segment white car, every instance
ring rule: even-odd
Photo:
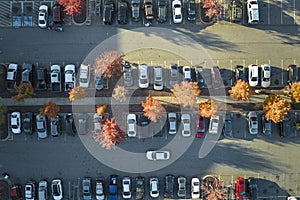
[[[9,64],[7,71],[7,77],[6,75],[7,85],[7,89],[9,90],[13,90],[15,88],[16,84],[17,75],[18,65],[16,64]]]
[[[101,128],[100,123],[102,118],[103,117],[99,116],[96,112],[93,117],[94,126],[94,130],[97,131],[97,130],[101,130]]]
[[[128,114],[127,117],[127,133],[128,137],[136,137],[137,133],[136,128],[136,115],[134,114]]]
[[[147,151],[146,154],[147,159],[150,160],[168,160],[170,157],[170,152],[166,151]]]
[[[192,199],[199,199],[200,197],[200,182],[199,178],[194,178],[196,177],[192,178],[191,183],[191,195]]]
[[[249,130],[250,134],[253,134],[254,135],[258,133],[258,122],[257,113],[254,111],[250,111],[248,114]]]
[[[11,115],[11,128],[13,133],[16,134],[20,134],[21,132],[21,116],[20,112],[13,112]]]
[[[157,177],[154,177],[150,178],[150,195],[152,198],[156,198],[159,197],[159,182]]]
[[[76,87],[76,83],[75,70],[75,65],[71,64],[67,65],[66,64],[64,72],[65,74],[65,91],[69,91],[74,88]]]
[[[169,134],[175,134],[177,133],[176,124],[177,119],[176,117],[176,113],[168,113],[169,127]]]
[[[218,116],[213,116],[210,118],[209,131],[210,134],[218,134],[219,126],[219,116],[217,115]]]
[[[154,69],[154,90],[163,90],[163,81],[162,76],[163,78],[162,70],[161,66],[155,66]]]
[[[183,67],[184,79],[186,81],[191,81],[191,67],[189,66],[185,66]]]
[[[96,191],[95,189],[96,193],[96,200],[103,200],[105,199],[104,190],[104,179],[102,178],[98,179],[96,179]]]
[[[54,200],[61,200],[63,197],[63,193],[61,180],[59,179],[55,179],[53,180],[52,181],[51,187],[52,191],[52,196]]]
[[[248,66],[249,72],[248,71],[249,75],[249,83],[251,87],[253,87],[257,86],[258,82],[258,66],[253,64],[252,64]]]
[[[173,0],[172,2],[173,18],[173,22],[176,23],[181,23],[182,21],[182,4],[180,0]]]
[[[48,6],[46,5],[42,5],[39,7],[38,22],[38,26],[41,28],[47,28],[48,12]]]
[[[122,193],[123,199],[131,199],[131,181],[130,177],[124,177],[122,181],[123,192]]]
[[[148,68],[149,67],[145,64],[142,64],[138,66],[139,76],[139,87],[142,88],[148,88],[149,86]]]
[[[259,21],[259,11],[258,0],[247,0],[247,4],[248,18],[248,23],[251,24],[257,24]]]
[[[25,200],[34,200],[35,198],[35,184],[31,182],[29,184],[28,182],[25,186]]]
[[[181,119],[183,126],[182,132],[182,136],[187,137],[191,135],[190,120],[190,115],[188,114],[182,114]]]
[[[89,87],[90,75],[90,67],[89,65],[81,64],[79,74],[79,85],[84,88],[88,88]]]
[[[261,75],[261,86],[264,88],[266,88],[270,86],[271,70],[271,68],[269,64],[262,64],[261,67],[262,68]]]

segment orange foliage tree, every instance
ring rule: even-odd
[[[275,123],[282,122],[285,118],[285,117],[288,113],[289,110],[291,110],[291,104],[286,100],[282,98],[278,95],[270,94],[266,99],[264,103],[263,110],[265,111],[265,115],[267,120],[271,120]]]
[[[219,180],[217,177],[211,176],[206,176],[201,183],[200,188],[202,192],[202,195],[203,199],[210,200],[225,200],[226,188],[223,187],[223,181]]]
[[[64,6],[65,7],[64,11],[69,15],[80,14],[82,11],[83,4],[83,0],[58,0],[58,2],[59,4]]]
[[[40,115],[44,115],[43,116],[45,115],[49,118],[47,119],[55,118],[60,109],[59,106],[58,106],[53,102],[47,102],[49,103],[45,104],[44,105],[40,110]]]
[[[172,91],[174,96],[177,100],[179,103],[183,105],[183,107],[188,107],[188,106],[192,107],[195,106],[196,102],[196,97],[199,96],[200,96],[201,90],[200,90],[198,85],[197,82],[190,82],[184,81],[179,84],[175,84],[171,90]]]
[[[157,122],[157,118],[160,117],[165,116],[165,110],[162,104],[157,100],[149,96],[148,98],[147,96],[146,102],[144,102],[142,101],[141,105],[143,106],[144,116],[148,117],[148,119],[156,123]]]
[[[105,111],[107,107],[107,105],[105,104],[103,105],[97,105],[96,108],[97,106],[96,111],[99,116],[104,116]]]
[[[72,89],[71,90],[69,93],[69,100],[72,102],[76,100],[82,99],[83,98],[87,96],[86,90],[80,86],[78,86]]]
[[[124,102],[126,99],[126,95],[128,91],[125,87],[126,86],[118,86],[115,88],[114,89],[113,93],[114,92],[112,96],[114,99],[120,102]]]
[[[291,93],[292,100],[296,102],[300,102],[300,82],[296,82],[292,84],[291,87],[290,91]]]
[[[94,64],[95,72],[95,73],[99,75],[101,74],[103,77],[110,78],[114,75],[121,76],[123,71],[122,63],[124,55],[122,54],[120,54],[116,51],[108,51],[103,53],[97,58],[96,59]]]
[[[217,115],[220,108],[220,104],[212,100],[208,100],[204,102],[199,104],[199,115],[203,117],[210,118],[211,116],[215,116]]]
[[[27,98],[32,98],[34,93],[34,89],[31,83],[21,83],[20,85],[15,88],[15,92],[19,93],[17,95],[12,97],[12,98],[18,102],[25,102],[23,101]]]
[[[93,139],[97,142],[104,148],[109,149],[114,148],[114,150],[117,144],[118,144],[126,138],[125,134],[122,131],[118,126],[114,118],[110,118],[112,119],[104,119],[101,123],[102,128],[102,132],[95,132],[93,136]]]
[[[219,15],[220,13],[221,8],[222,8],[219,2],[217,1],[219,0],[203,0],[203,8],[207,9],[206,13],[204,14],[211,19],[214,18],[214,17]]]
[[[251,87],[249,83],[242,80],[238,80],[236,84],[229,90],[230,97],[231,97],[237,100],[246,100],[250,99]]]

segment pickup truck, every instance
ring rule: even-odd
[[[76,83],[75,70],[75,65],[71,64],[69,64],[65,66],[65,71],[64,69],[65,77],[65,91],[69,92],[72,89],[76,87]]]
[[[59,92],[61,92],[62,87],[61,86],[61,67],[58,65],[53,65],[50,67],[51,73],[50,71],[51,75],[51,83],[52,91]]]
[[[150,20],[154,19],[153,5],[153,1],[151,0],[144,0],[144,2],[145,16],[146,20]]]
[[[108,200],[117,200],[117,182],[118,176],[116,175],[111,175],[110,178],[109,191]]]

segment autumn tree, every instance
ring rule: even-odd
[[[104,116],[105,111],[107,107],[107,105],[105,104],[103,105],[97,105],[96,107],[96,111],[99,116]]]
[[[204,177],[202,182],[201,183],[200,188],[202,192],[202,195],[203,199],[210,200],[225,200],[226,188],[223,187],[223,181],[219,180],[217,177],[211,176],[207,176],[205,177]]]
[[[47,102],[49,103],[45,104],[44,105],[40,110],[40,115],[44,116],[45,115],[49,118],[47,119],[55,118],[60,109],[59,106],[58,106],[53,102]]]
[[[282,122],[285,118],[285,117],[288,113],[289,110],[291,110],[291,104],[286,100],[282,98],[278,95],[270,94],[266,99],[264,103],[263,110],[265,111],[265,115],[267,120],[271,120],[275,123]]]
[[[126,101],[126,95],[128,92],[128,90],[124,87],[126,86],[118,86],[115,88],[114,89],[112,97],[116,100],[120,102],[122,102]]]
[[[86,90],[80,86],[78,86],[72,89],[71,90],[69,93],[69,100],[72,102],[76,100],[78,100],[86,97],[87,95]]]
[[[112,119],[106,119],[101,122],[102,130],[102,132],[95,132],[93,136],[93,139],[97,142],[104,148],[108,149],[115,148],[117,144],[118,144],[126,138],[125,134],[122,131],[118,126],[114,118],[110,118]]]
[[[219,15],[222,7],[221,6],[219,2],[218,1],[220,0],[203,0],[202,3],[203,1],[203,5],[202,7],[206,9],[207,9],[205,15],[211,19],[215,18],[214,17]]]
[[[188,107],[188,106],[192,107],[195,106],[196,102],[196,98],[198,95],[199,97],[201,92],[197,83],[198,82],[190,82],[184,81],[179,84],[175,84],[171,90],[173,93],[173,94],[179,103],[183,105],[183,107]]]
[[[218,115],[218,112],[220,108],[220,104],[212,100],[208,100],[204,102],[199,104],[199,115],[203,117],[210,118],[211,116],[215,116]]]
[[[228,91],[231,97],[237,100],[242,100],[242,101],[250,99],[251,87],[249,83],[239,79],[235,85]]]
[[[65,7],[64,11],[69,15],[80,14],[82,13],[83,1],[84,0],[58,0],[58,2],[59,4],[64,6]]]
[[[294,82],[291,86],[290,92],[292,100],[296,102],[300,102],[300,82]]]
[[[34,93],[34,89],[31,83],[21,83],[20,85],[15,88],[15,92],[19,93],[17,94],[18,95],[11,97],[15,100],[19,102],[25,102],[23,101],[27,98],[32,98]]]
[[[144,116],[148,117],[148,119],[156,123],[158,117],[161,117],[165,115],[165,110],[162,104],[157,100],[149,96],[150,97],[147,97],[146,101],[141,103],[141,104],[143,107]]]
[[[122,63],[124,55],[122,54],[120,54],[116,51],[107,51],[103,53],[97,58],[96,59],[94,64],[95,72],[98,76],[99,75],[101,74],[103,77],[110,78],[114,75],[119,76],[121,76],[123,71]]]

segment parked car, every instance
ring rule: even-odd
[[[122,193],[123,199],[131,199],[132,195],[131,194],[131,181],[130,177],[124,177],[122,181],[122,185],[123,191]]]
[[[157,20],[158,22],[163,23],[167,21],[167,1],[165,0],[158,0],[158,8],[157,15],[158,13]]]
[[[94,82],[95,80],[95,88],[98,92],[99,91],[103,89],[103,79],[101,75],[95,75]]]
[[[165,189],[164,198],[172,198],[170,199],[174,198],[174,176],[169,174],[170,175],[166,175],[165,178]]]
[[[185,197],[186,195],[186,178],[182,176],[179,176],[177,180],[178,184],[178,189],[177,196],[180,197]]]
[[[192,81],[191,72],[191,67],[189,66],[184,66],[183,69],[184,76],[184,80],[190,82]]]
[[[292,128],[291,126],[291,122],[289,118],[285,118],[280,124],[280,131],[279,133],[280,137],[285,137],[291,135]]]
[[[235,186],[235,195],[237,199],[244,199],[242,198],[246,197],[246,182],[244,178],[240,177],[238,177],[237,179],[236,177]]]
[[[86,115],[84,114],[79,114],[78,117],[78,124],[77,131],[80,135],[84,135],[87,134],[86,119]]]
[[[153,4],[153,0],[144,0],[144,4],[145,18],[147,20],[153,20],[154,18]]]
[[[157,177],[151,177],[150,180],[150,197],[155,198],[159,197],[159,181]]]
[[[91,178],[87,177],[85,178],[83,178],[82,183],[82,190],[83,200],[91,200],[92,198],[91,182]]]
[[[36,85],[35,89],[40,91],[44,91],[47,90],[46,75],[47,74],[45,69],[37,69],[36,72],[36,76],[37,82],[36,80]]]
[[[271,68],[269,64],[265,64],[261,65],[261,70],[262,68],[261,75],[261,86],[264,88],[266,88],[270,86],[271,70]]]
[[[25,199],[28,200],[34,200],[35,198],[35,183],[33,182],[28,182],[27,184],[26,182],[25,189]]]
[[[53,18],[53,23],[58,24],[62,24],[64,23],[64,19],[63,6],[57,3],[56,2],[53,6],[53,10],[52,8],[53,12],[52,14]]]
[[[154,90],[163,90],[163,77],[162,79],[163,75],[162,68],[159,66],[155,66],[154,69]]]
[[[21,116],[20,112],[13,112],[11,115],[11,127],[12,133],[16,134],[20,134],[21,132]]]
[[[251,24],[257,24],[259,21],[259,11],[258,0],[247,0],[247,4],[248,18],[248,23]]]
[[[117,191],[118,176],[116,175],[110,175],[110,181],[108,195],[108,200],[117,200],[118,190]]]
[[[240,0],[232,0],[230,4],[230,18],[231,22],[238,23],[236,22],[241,22],[243,15],[243,5]]]
[[[170,157],[170,152],[168,151],[147,151],[146,154],[146,158],[149,160],[168,160]]]
[[[172,86],[178,83],[178,68],[177,64],[171,64],[170,67],[170,79],[169,83],[171,87]]]
[[[62,88],[61,81],[61,67],[58,65],[53,65],[49,68],[51,68],[51,72],[50,77],[51,75],[51,83],[52,91],[59,92],[61,92]]]
[[[124,86],[128,87],[133,86],[133,80],[132,73],[130,68],[124,68],[123,79],[124,77]]]
[[[249,78],[248,78],[250,86],[253,87],[257,86],[258,84],[258,66],[253,64],[252,64],[248,66],[249,72],[248,71]]]
[[[54,137],[56,137],[60,135],[60,118],[58,115],[55,117],[50,119],[50,125],[51,135]]]
[[[219,68],[218,66],[213,66],[211,69],[212,83],[212,87],[213,89],[217,89],[221,88],[222,82],[222,80]]]
[[[52,192],[52,196],[54,200],[61,200],[63,198],[63,194],[62,183],[60,179],[55,179],[53,180],[52,181],[51,186]]]
[[[73,115],[72,114],[68,114],[65,116],[66,128],[66,132],[69,136],[70,135],[74,136],[76,133],[77,132],[75,127]]]
[[[298,81],[298,69],[296,65],[294,64],[290,64],[292,65],[289,65],[287,70],[288,72],[288,83],[291,84]]]
[[[21,200],[23,195],[22,194],[22,189],[20,184],[14,184],[10,189],[10,196],[12,200]]]
[[[231,116],[230,114],[226,114],[225,116],[224,125],[224,136],[227,137],[232,137],[232,123]]]
[[[176,134],[177,132],[177,128],[176,124],[177,120],[176,113],[168,113],[169,129],[169,134]]]
[[[37,115],[36,116],[36,127],[38,135],[39,138],[42,139],[46,138],[48,136],[47,129],[47,123],[46,116],[44,116],[39,114]]]
[[[32,64],[27,63],[23,63],[22,68],[21,82],[26,84],[28,83],[32,83],[32,72],[33,68]]]
[[[132,0],[131,3],[131,13],[133,21],[138,22],[140,19],[140,0]]]
[[[97,178],[96,181],[96,186],[95,190],[96,196],[96,200],[103,200],[105,199],[104,190],[104,178]]]
[[[145,126],[149,125],[151,121],[148,119],[149,118],[143,115],[140,115],[139,118],[139,125],[143,127],[144,126]]]
[[[199,88],[203,88],[206,84],[202,74],[204,73],[203,71],[203,67],[201,66],[196,66],[196,77]]]
[[[251,111],[248,113],[249,129],[250,134],[257,134],[258,132],[258,122],[257,113],[255,111]]]
[[[142,88],[148,88],[149,86],[148,70],[148,66],[146,64],[142,64],[138,66],[139,74],[139,87]]]
[[[180,0],[173,0],[172,3],[173,17],[173,21],[175,24],[180,23],[182,23],[182,4]]]
[[[218,134],[219,128],[219,116],[217,115],[218,116],[213,116],[210,118],[209,131],[210,134]]]
[[[7,88],[8,90],[12,90],[15,89],[15,88],[17,84],[17,77],[18,65],[16,64],[9,64],[8,68],[7,69],[6,79],[7,81]]]
[[[271,134],[271,127],[272,123],[271,120],[266,120],[265,115],[264,113],[262,116],[262,120],[263,134],[267,135],[265,136],[270,136]]]
[[[23,133],[27,134],[31,134],[33,133],[32,131],[33,115],[31,112],[27,112],[23,114],[23,126],[22,124],[23,129]]]
[[[144,177],[139,176],[138,178],[137,176],[135,183],[136,183],[135,198],[136,200],[140,200],[144,199],[145,188],[145,184]]]
[[[181,119],[183,126],[182,132],[182,136],[187,137],[191,135],[190,119],[190,115],[188,114],[182,114]]]
[[[48,184],[46,180],[43,180],[39,182],[38,194],[39,200],[47,200],[48,198]]]
[[[195,1],[193,0],[188,0],[187,7],[187,17],[188,21],[195,21],[196,19]]]
[[[258,200],[258,192],[257,179],[256,179],[252,177],[251,177],[247,179],[248,183],[247,186],[248,184],[249,194],[249,199],[256,200]]]
[[[41,28],[47,28],[48,14],[48,6],[46,5],[42,5],[39,7],[38,22],[38,26]]]
[[[95,132],[97,130],[101,130],[101,126],[100,123],[102,119],[102,116],[100,116],[96,113],[95,112],[93,116],[94,128]]]
[[[127,117],[127,133],[128,137],[136,137],[137,133],[136,128],[136,122],[137,124],[136,115],[134,114],[128,114]]]
[[[118,23],[121,24],[127,24],[128,22],[128,15],[127,17],[128,9],[128,3],[126,1],[120,0],[119,0],[118,5]]]
[[[191,195],[192,199],[199,199],[200,197],[200,182],[199,178],[194,177],[193,179],[192,177],[191,184]]]
[[[205,118],[201,116],[198,116],[196,121],[197,127],[196,138],[203,138],[205,135]]]
[[[69,92],[72,89],[76,87],[76,79],[75,72],[76,74],[75,69],[76,71],[75,65],[71,64],[69,64],[65,66],[65,71],[64,69],[65,77],[65,91]]]
[[[89,87],[90,77],[90,65],[85,64],[81,64],[79,72],[79,85],[83,88],[87,88]]]
[[[114,1],[108,0],[106,1],[105,2],[103,8],[103,23],[106,25],[112,25],[113,23],[114,18],[115,6],[113,2]]]
[[[241,65],[237,65],[235,68],[235,82],[238,82],[236,81],[241,80],[246,81],[245,76],[245,71],[244,66]]]

